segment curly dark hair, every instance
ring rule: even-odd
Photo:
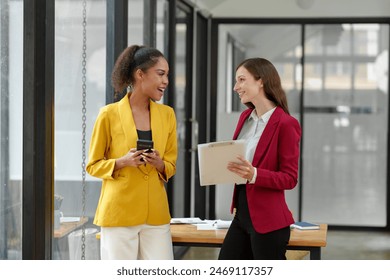
[[[148,47],[141,45],[132,45],[123,50],[117,59],[113,68],[111,79],[112,85],[115,91],[115,95],[122,92],[128,85],[134,83],[134,74],[137,69],[140,69],[145,72],[156,64],[159,58],[164,56],[160,51],[154,48]]]
[[[267,99],[273,102],[278,106],[280,106],[288,115],[289,113],[286,94],[282,87],[280,77],[276,69],[272,63],[266,59],[262,58],[250,58],[243,61],[237,66],[236,70],[242,66],[251,73],[256,80],[262,79],[265,93]],[[254,106],[251,102],[244,104],[250,108],[254,108]]]

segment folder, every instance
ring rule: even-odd
[[[240,155],[245,158],[246,150],[246,141],[242,140],[232,140],[226,141],[214,142],[202,144],[198,144],[198,157],[199,165],[200,185],[202,186],[231,183],[243,184],[246,183],[246,179],[241,177],[230,171],[227,168],[228,163],[231,162],[238,161],[236,156]]]

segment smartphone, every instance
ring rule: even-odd
[[[151,153],[153,148],[153,142],[152,140],[140,139],[138,140],[137,141],[137,150],[147,150],[144,152],[148,153]]]

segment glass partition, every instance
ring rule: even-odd
[[[162,53],[166,55],[166,48],[165,50],[166,44],[166,36],[167,32],[166,29],[167,13],[168,5],[167,0],[157,0],[157,10],[156,17],[157,15],[156,24],[156,48],[160,50]]]
[[[128,3],[128,44],[131,45],[135,44],[138,45],[143,45],[143,28],[144,6],[144,1],[142,0],[129,0]]]
[[[166,28],[167,14],[168,5],[167,0],[157,0],[156,15],[156,48],[159,50],[167,57],[167,52],[166,48],[167,44],[167,32]],[[164,103],[164,95],[161,100],[157,103]]]
[[[389,26],[381,24],[333,24],[329,25],[307,25],[305,31],[305,58],[304,113],[303,187],[303,219],[336,225],[355,226],[386,226],[387,159],[388,133],[388,72]]]
[[[4,0],[0,2],[0,56],[0,89],[1,93],[0,104],[0,137],[1,141],[0,150],[0,259],[4,260],[8,259],[13,260],[17,260],[22,259],[22,158],[23,136],[23,36],[23,16],[23,1],[14,1]]]
[[[89,141],[94,123],[100,108],[105,105],[106,49],[106,38],[101,34],[106,34],[106,1],[86,1],[85,12],[86,20],[85,33],[83,29],[83,1],[63,0],[56,0],[55,9],[55,202],[53,252],[53,259],[79,259],[83,256],[87,259],[100,259],[99,242],[94,235],[98,230],[92,223],[100,192],[101,181],[83,173],[83,163],[87,163],[88,155]],[[83,225],[85,241],[83,241]]]
[[[185,98],[188,98],[188,89],[186,73],[187,40],[186,41],[187,31],[187,23],[176,23],[176,64],[172,67],[175,67],[175,106],[174,106],[177,122],[178,157],[176,164],[176,173],[173,178],[174,182],[173,195],[173,213],[170,213],[175,217],[185,217],[184,192],[186,187],[185,180],[185,172],[187,155],[186,146],[186,139],[187,121],[185,116],[186,110],[186,105]],[[176,11],[176,16],[178,19],[185,19],[188,15],[186,13],[178,8]]]

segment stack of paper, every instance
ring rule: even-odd
[[[214,226],[218,229],[220,229],[229,228],[232,222],[232,221],[217,220]]]
[[[237,162],[237,156],[240,155],[245,157],[246,145],[246,141],[242,140],[232,140],[230,141],[226,141],[214,142],[202,144],[198,144],[199,176],[200,174],[200,185],[203,186],[219,184],[226,184],[235,183],[242,184],[246,182],[246,179],[228,170],[227,166],[229,162]]]
[[[170,222],[172,224],[193,224],[206,223],[199,218],[197,217],[193,217],[191,218],[172,218]]]
[[[320,228],[321,227],[317,224],[306,222],[296,222],[289,227],[291,228],[296,228],[302,230],[315,230]]]
[[[60,223],[74,222],[78,222],[80,221],[80,217],[60,217]]]
[[[211,230],[222,229],[226,229],[230,227],[231,221],[217,220],[204,220],[205,224],[198,224],[197,226],[197,230]]]
[[[232,221],[223,220],[217,219],[219,220],[201,220],[200,218],[196,217],[192,217],[188,218],[172,218],[170,222],[172,224],[192,224],[197,226],[197,230],[211,230],[222,229],[226,229],[230,227]]]

